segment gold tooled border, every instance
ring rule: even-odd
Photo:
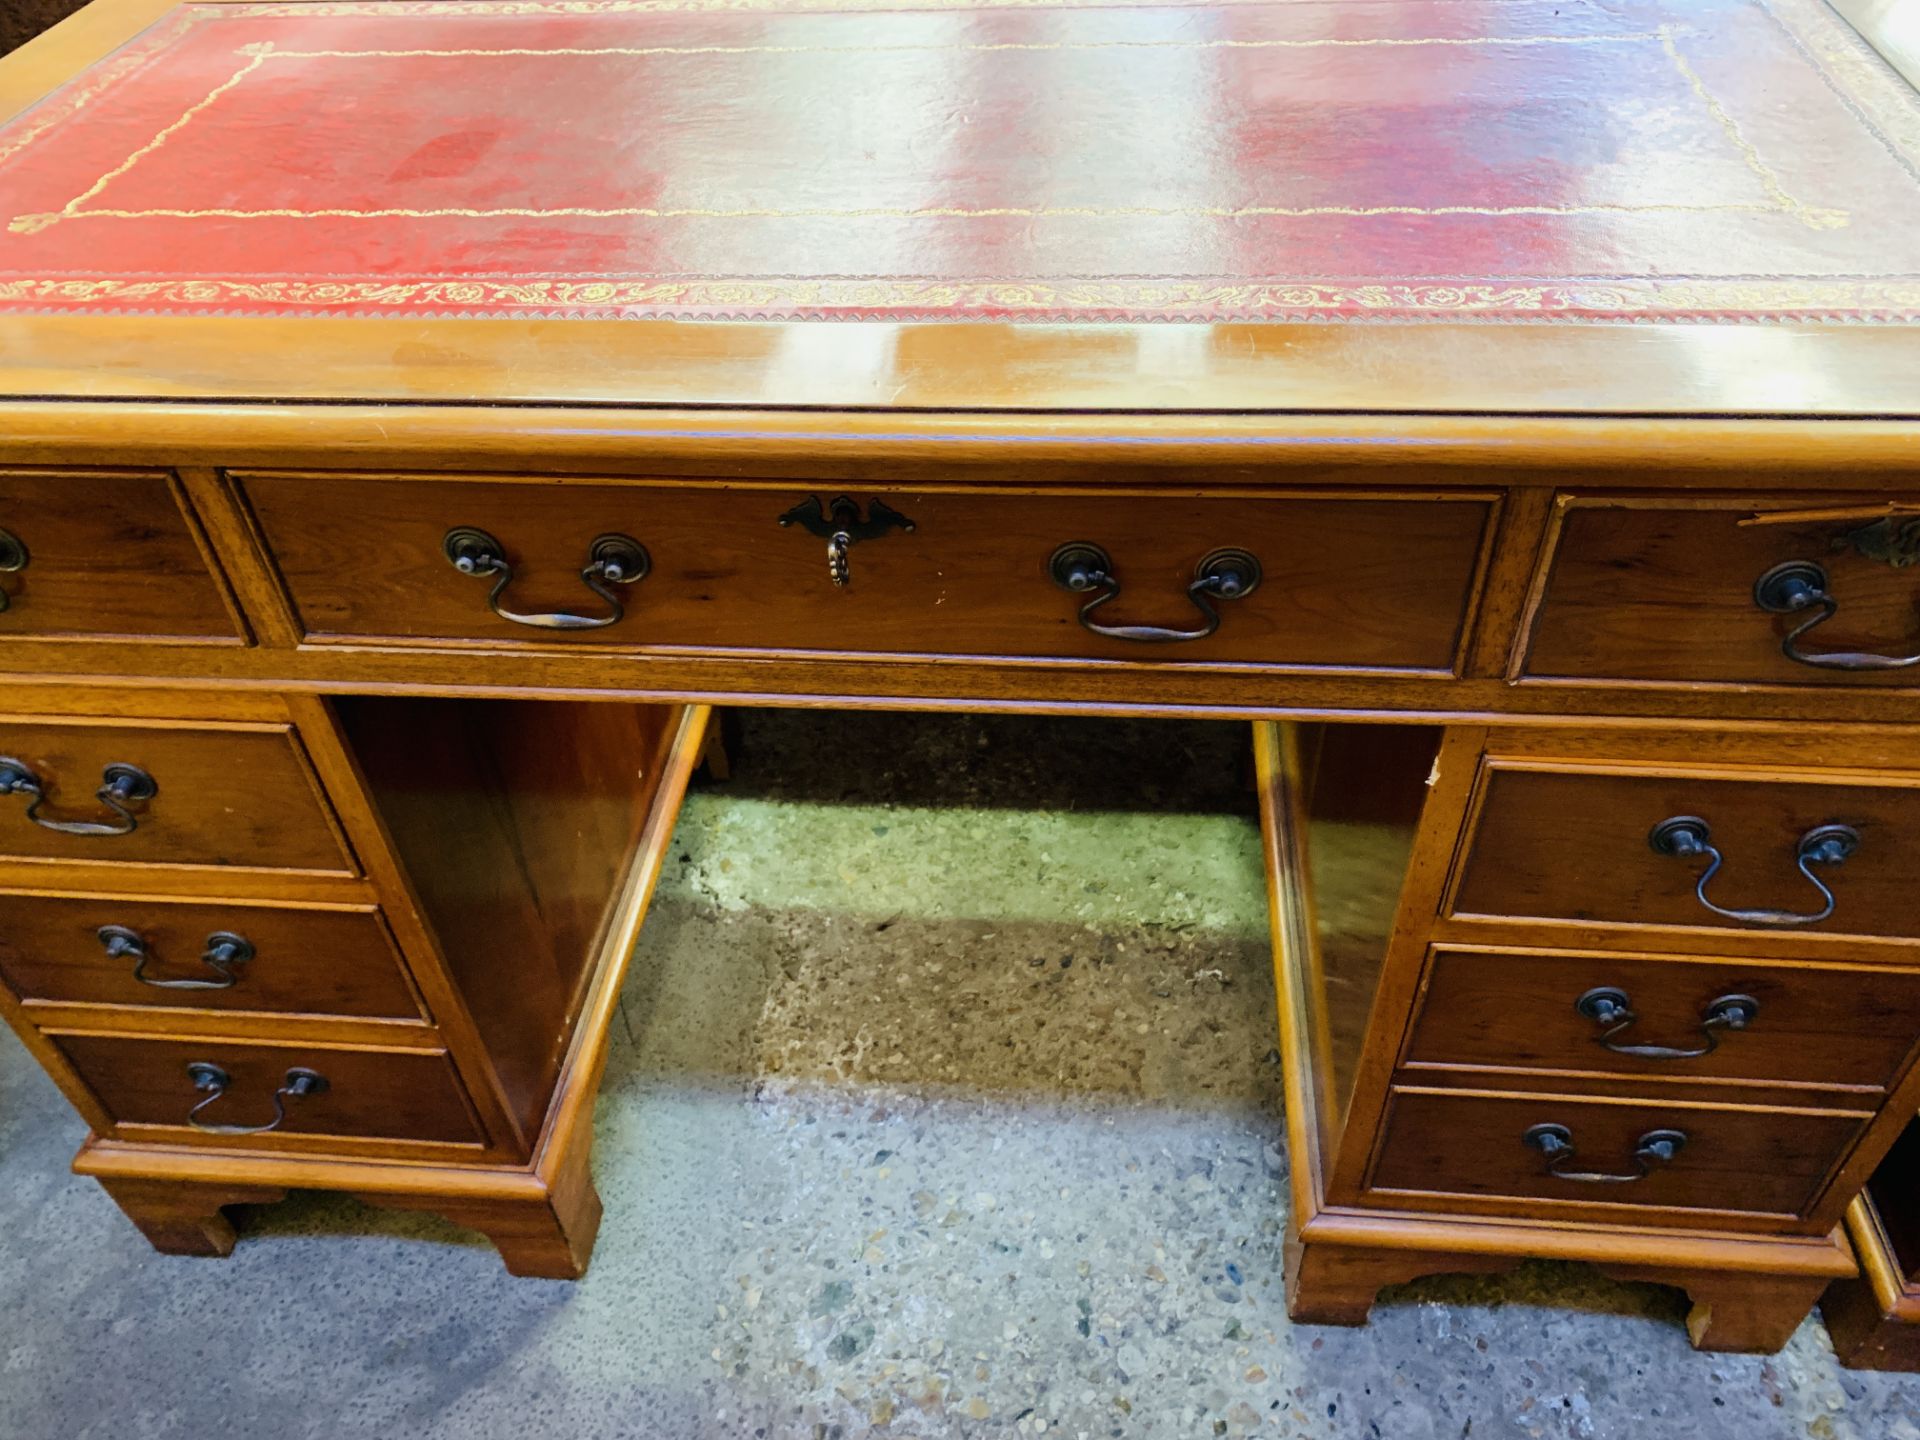
[[[1631,279],[1514,283],[1497,280],[1369,285],[1290,281],[1080,280],[1049,282],[869,278],[825,280],[775,277],[703,280],[629,279],[604,281],[457,279],[369,281],[0,280],[0,305],[44,311],[155,310],[230,313],[265,310],[341,314],[412,314],[473,317],[535,313],[580,318],[700,318],[793,319],[856,316],[897,319],[1001,318],[1011,320],[1203,321],[1399,318],[1493,319],[1554,316],[1601,319],[1663,318],[1892,321],[1920,320],[1920,277],[1882,281],[1781,277],[1663,281]]]
[[[83,72],[75,81],[59,89],[15,117],[0,116],[0,165],[4,163],[52,129],[71,118],[133,72],[152,60],[199,20],[192,7],[182,7],[139,34],[112,55]]]

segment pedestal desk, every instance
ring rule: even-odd
[[[1920,101],[1910,87],[1911,7],[1809,0],[1298,0],[1189,6],[767,0],[101,0],[0,65],[0,748],[0,1008],[92,1127],[78,1160],[161,1250],[223,1254],[235,1241],[221,1207],[313,1185],[440,1212],[491,1235],[516,1274],[579,1275],[598,1224],[587,1136],[610,1010],[712,702],[1240,717],[1253,724],[1270,853],[1294,1182],[1288,1299],[1301,1319],[1358,1323],[1384,1283],[1553,1255],[1686,1287],[1703,1347],[1775,1348],[1852,1259],[1837,1227],[1920,1099],[1920,721]]]

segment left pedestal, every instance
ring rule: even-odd
[[[272,1202],[294,1187],[342,1190],[383,1205],[432,1211],[488,1235],[514,1274],[573,1279],[585,1271],[601,1215],[589,1168],[592,1115],[614,1003],[708,721],[705,709],[608,703],[93,692],[17,689],[0,719],[0,1010],[93,1128],[74,1168],[95,1178],[160,1251],[224,1256],[236,1241],[227,1206]]]

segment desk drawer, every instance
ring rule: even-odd
[[[1764,682],[1805,685],[1920,685],[1920,668],[1883,668],[1884,662],[1920,654],[1920,515],[1884,518],[1886,499],[1796,496],[1691,502],[1662,499],[1579,497],[1565,499],[1521,672],[1525,678],[1629,679],[1662,682]],[[1805,578],[1818,578],[1835,611],[1795,641],[1799,661],[1783,653],[1783,641],[1792,629],[1821,616],[1818,601],[1790,614],[1762,607],[1761,579],[1785,564],[1806,565]],[[1834,668],[1831,657],[1849,651],[1880,658],[1871,669]]]
[[[846,548],[847,586],[830,582],[828,544],[801,519],[779,523],[810,499],[830,508],[836,488],[548,481],[445,481],[252,474],[240,480],[308,634],[320,640],[650,647],[1263,663],[1276,666],[1449,673],[1456,668],[1494,505],[1492,496],[1279,494],[1203,498],[1188,492],[853,491],[849,501],[876,531]],[[1071,591],[1055,581],[1049,564],[1072,542],[1101,549],[1121,590],[1087,617],[1098,625],[1204,631],[1208,604],[1219,613],[1218,631],[1200,638],[1147,640],[1090,633],[1077,614],[1111,587]],[[1205,560],[1230,547],[1254,556],[1260,580],[1246,595],[1196,603],[1189,593]],[[646,552],[645,577],[591,587],[583,577],[598,536],[628,536]],[[449,558],[447,538],[458,526],[484,532],[511,572],[462,573]],[[623,618],[594,628],[547,628],[530,620],[609,620],[618,603]],[[913,525],[883,527],[888,512]]]
[[[443,1052],[349,1049],[307,1044],[268,1045],[254,1042],[154,1039],[59,1033],[51,1037],[128,1139],[125,1127],[167,1127],[167,1142],[203,1138],[214,1143],[278,1143],[283,1137],[331,1136],[476,1145],[482,1139],[448,1058]],[[198,1105],[197,1123],[208,1126],[270,1127],[245,1137],[193,1129],[188,1116]],[[305,1070],[325,1078],[317,1093],[301,1094],[288,1072]],[[213,1067],[213,1073],[188,1071],[197,1066]]]
[[[144,898],[0,894],[0,977],[25,1001],[412,1019],[421,1019],[421,1009],[384,922],[375,909],[302,909],[231,902],[175,901]]]
[[[1441,1092],[1402,1088],[1394,1091],[1371,1181],[1372,1199],[1394,1204],[1413,1197],[1450,1195],[1583,1204],[1625,1205],[1671,1210],[1740,1212],[1795,1217],[1809,1209],[1832,1166],[1851,1145],[1869,1116],[1835,1111],[1742,1109],[1658,1102],[1609,1102],[1560,1096]],[[1526,1139],[1539,1126],[1557,1126],[1563,1134],[1562,1148],[1549,1151]],[[1648,1147],[1664,1131],[1682,1136],[1670,1159],[1659,1159]]]
[[[352,873],[355,868],[293,730],[287,726],[127,725],[0,718],[0,756],[9,760],[10,793],[0,794],[0,858],[142,863]]]
[[[244,637],[221,580],[217,578],[172,478],[161,474],[0,473],[0,639],[108,640],[133,639],[239,643]]]
[[[1792,935],[1807,933],[1910,937],[1920,934],[1920,912],[1914,905],[1915,862],[1920,848],[1920,789],[1904,774],[1847,783],[1733,777],[1730,773],[1580,769],[1493,762],[1488,767],[1472,840],[1451,900],[1453,914],[1634,925],[1729,928]],[[1835,826],[1846,827],[1858,843],[1838,862],[1823,845],[1852,843]],[[1831,915],[1812,921],[1826,906],[1822,885],[1834,896]],[[1701,888],[1717,852],[1723,861]],[[1704,833],[1706,848],[1685,852]],[[1675,819],[1689,825],[1659,829]]]
[[[1445,946],[1434,949],[1403,1065],[1568,1070],[1686,1080],[1706,1078],[1886,1089],[1891,1086],[1920,1038],[1920,972],[1893,968],[1859,969],[1589,953],[1522,952]]]

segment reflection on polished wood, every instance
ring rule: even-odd
[[[1263,410],[1902,414],[1919,297],[1903,243],[1920,211],[1911,93],[1815,0],[1568,13],[1541,6],[1337,5],[915,7],[881,16],[819,5],[568,7],[283,12],[269,6],[107,0],[0,65],[0,152],[16,181],[0,254],[0,393],[762,405]],[[476,125],[437,112],[434,95],[518,86],[512,121]],[[317,311],[389,317],[378,342],[270,317]],[[1052,96],[1044,143],[1009,121],[1034,86]],[[715,107],[740,111],[752,148],[697,120]],[[287,160],[317,188],[289,196],[268,179]],[[1162,103],[1114,110],[1106,97],[1149,89]],[[1868,31],[1891,49],[1897,17],[1875,13]],[[623,116],[655,114],[643,154]],[[1768,319],[1736,330],[1663,321]],[[299,153],[263,158],[249,133]],[[859,327],[806,325],[823,314],[863,319]],[[871,94],[852,111],[836,102],[855,83]],[[986,117],[945,134],[950,114]],[[301,353],[297,378],[271,361]]]

